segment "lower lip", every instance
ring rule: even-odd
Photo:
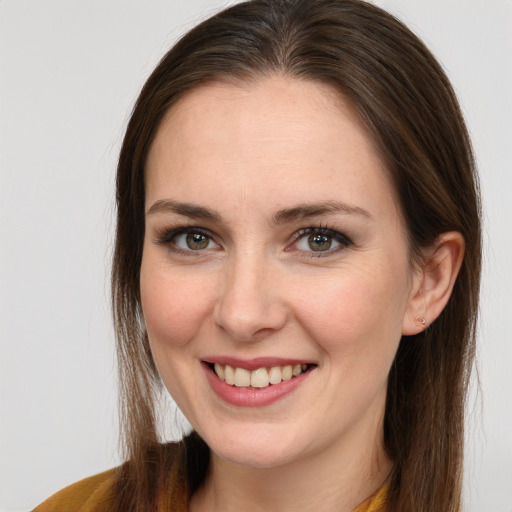
[[[227,384],[219,379],[215,373],[207,364],[203,364],[207,378],[213,390],[221,399],[230,404],[243,407],[260,407],[272,404],[282,398],[291,393],[305,381],[311,372],[311,370],[305,372],[298,376],[287,381],[283,381],[279,384],[274,385],[270,385],[264,388],[238,387]]]

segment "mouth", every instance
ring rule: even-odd
[[[230,386],[241,388],[263,389],[272,386],[276,386],[284,382],[290,381],[299,377],[305,373],[312,371],[318,365],[314,364],[300,363],[270,366],[264,366],[253,369],[249,369],[216,362],[205,362],[210,369],[218,378],[222,382]]]

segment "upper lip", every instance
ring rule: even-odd
[[[309,365],[316,364],[309,360],[292,358],[272,357],[260,357],[249,359],[238,358],[229,356],[213,356],[204,358],[203,361],[210,364],[228,365],[237,368],[243,368],[249,370],[254,370],[265,367],[268,368],[277,366],[281,366],[301,364],[307,364]]]

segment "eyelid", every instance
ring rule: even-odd
[[[303,228],[297,231],[291,236],[291,240],[286,246],[285,251],[290,252],[294,250],[300,253],[304,253],[309,257],[316,257],[332,255],[345,249],[353,244],[352,240],[346,235],[338,230],[324,226],[317,225]],[[174,239],[181,234],[189,234],[198,233],[205,236],[219,247],[212,250],[217,250],[222,246],[217,236],[209,230],[196,225],[179,225],[175,227],[166,227],[157,229],[154,239],[154,244],[165,246],[171,251],[177,253],[199,256],[203,253],[210,252],[212,249],[205,248],[196,250],[190,249],[184,249],[172,243]],[[327,236],[336,241],[340,246],[333,248],[322,251],[305,250],[294,247],[301,239],[312,234],[319,234]]]
[[[291,251],[293,246],[304,237],[313,234],[319,234],[329,236],[338,242],[340,246],[333,249],[329,249],[325,251],[305,251],[298,249],[301,252],[306,253],[310,257],[317,257],[331,255],[343,250],[353,244],[352,240],[346,235],[338,230],[322,226],[312,226],[301,229],[293,234],[292,243],[287,246],[286,251]]]
[[[220,244],[215,235],[210,231],[201,227],[193,225],[181,225],[173,228],[167,227],[156,230],[154,241],[155,244],[165,246],[174,252],[183,254],[198,255],[201,253],[213,249],[195,250],[189,250],[183,249],[173,244],[173,241],[178,235],[185,234],[199,233],[207,237],[218,246],[220,247]]]

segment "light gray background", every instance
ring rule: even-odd
[[[217,0],[59,0],[0,0],[0,357],[0,511],[26,511],[63,486],[117,464],[113,341],[108,300],[108,279],[113,227],[113,181],[116,159],[126,120],[141,85],[160,57],[181,33],[228,2]],[[512,0],[381,0],[376,2],[398,15],[426,41],[445,66],[459,95],[473,138],[481,170],[487,246],[485,261],[479,356],[482,394],[473,396],[467,448],[466,512],[512,511],[512,343],[511,337],[512,303],[512,180],[511,176],[512,148]]]

